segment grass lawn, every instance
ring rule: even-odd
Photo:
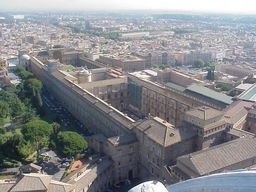
[[[68,72],[72,71],[75,67],[71,66],[73,65],[68,65],[67,67],[66,65],[64,69]]]
[[[0,118],[0,126],[4,126],[3,125],[10,122],[11,121],[10,117],[6,117],[8,118]]]

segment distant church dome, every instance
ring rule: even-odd
[[[26,55],[22,55],[20,59],[25,60],[30,60],[30,56],[29,56],[25,54]]]
[[[84,69],[78,72],[80,73],[78,74],[83,75],[89,75],[89,71]]]

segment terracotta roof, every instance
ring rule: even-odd
[[[151,139],[157,143],[163,146],[168,146],[177,143],[195,136],[195,132],[191,129],[187,129],[184,127],[176,128],[171,124],[157,117],[155,117],[155,118],[142,121],[141,123],[136,126],[136,128],[143,132]]]
[[[47,187],[50,183],[52,176],[41,174],[36,174],[32,173],[34,174],[26,174],[22,175],[22,177],[15,185],[11,190],[11,192],[19,192],[40,191],[47,191]]]
[[[42,167],[33,163],[32,163],[25,165],[20,168],[23,169],[28,167],[31,167],[35,169],[40,171],[42,168]]]
[[[15,184],[15,182],[0,182],[0,192],[8,192]]]
[[[70,192],[74,189],[73,185],[65,183],[52,180],[48,188],[48,191],[46,192]]]
[[[20,177],[15,183],[14,181],[8,182],[0,182],[0,192],[33,192],[37,191],[44,192],[70,192],[74,189],[73,185],[57,181],[51,180],[53,176],[48,175],[33,173],[29,173],[31,174],[25,174]]]
[[[215,172],[215,171],[222,170],[227,167],[231,166],[243,161],[251,159],[256,157],[256,138],[241,138],[204,150],[179,157],[176,161],[180,162],[190,168],[191,171],[198,175],[204,175]],[[235,168],[247,168],[242,166]]]
[[[207,120],[212,119],[216,117],[224,115],[223,114],[223,112],[217,110],[209,107],[201,106],[203,107],[200,107],[187,111],[186,114],[192,116],[196,117],[203,120]]]
[[[242,128],[242,127],[245,122],[245,117],[248,113],[247,107],[248,108],[252,107],[254,103],[252,102],[244,101],[240,100],[231,104],[229,107],[224,110],[224,114],[227,121],[228,122],[233,125],[240,123],[239,127]],[[237,126],[238,125],[234,126],[237,127]]]

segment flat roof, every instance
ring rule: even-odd
[[[256,86],[254,85],[253,87],[241,94],[242,95],[238,98],[245,100],[256,101]]]
[[[185,91],[186,88],[181,86],[174,83],[169,82],[165,84],[166,86],[171,88],[174,89],[175,89],[182,92]]]
[[[183,92],[196,96],[200,95],[202,96],[204,96],[200,98],[205,100],[212,101],[217,101],[216,104],[221,105],[228,105],[232,103],[233,103],[232,97],[228,96],[224,94],[220,93],[208,88],[201,85],[193,84],[186,88],[187,89]]]
[[[247,90],[254,85],[252,84],[244,83],[246,84],[241,84],[236,87],[236,89]]]

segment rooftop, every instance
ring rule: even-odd
[[[240,95],[238,97],[243,100],[254,101],[256,101],[256,84],[254,84],[254,85],[250,87],[250,88],[246,90]]]
[[[179,157],[177,160],[178,161],[190,168],[191,171],[198,175],[204,175],[220,170],[224,169],[224,168],[252,158],[256,158],[256,138],[240,138],[235,140],[203,150],[193,153]]]
[[[108,141],[115,146],[129,144],[134,142],[138,139],[133,135],[131,134],[127,134],[125,135],[112,137],[108,138]]]
[[[184,127],[179,127],[181,128],[177,129],[171,124],[157,117],[155,117],[155,118],[144,120],[137,125],[136,127],[154,141],[159,144],[166,147],[171,145],[177,143],[195,136],[195,132],[191,129],[188,129]]]
[[[224,191],[235,192],[239,191],[240,192],[255,191],[256,186],[255,185],[255,181],[256,173],[255,169],[251,169],[253,170],[238,170],[230,172],[225,173],[221,173],[209,175],[193,179],[190,179],[186,181],[171,185],[167,187],[168,191],[173,192],[182,192],[186,191],[195,192],[201,191],[208,192]]]
[[[232,124],[236,124],[238,122],[248,114],[248,112],[246,108],[248,108],[252,107],[254,103],[252,102],[240,100],[237,101],[233,103],[224,110],[224,114],[228,122]]]
[[[185,91],[186,88],[181,86],[174,83],[169,82],[165,84],[166,86],[170,88],[175,89],[182,92]]]
[[[220,93],[208,88],[201,85],[195,84],[188,86],[184,92],[193,96],[199,97],[201,99],[213,102],[218,105],[222,106],[226,107],[225,106],[229,105],[233,102],[232,97],[228,96],[224,94]]]
[[[222,116],[223,114],[223,112],[217,110],[209,107],[203,106],[201,107],[200,107],[187,111],[186,114],[192,116],[196,117],[203,120],[207,120]]]

